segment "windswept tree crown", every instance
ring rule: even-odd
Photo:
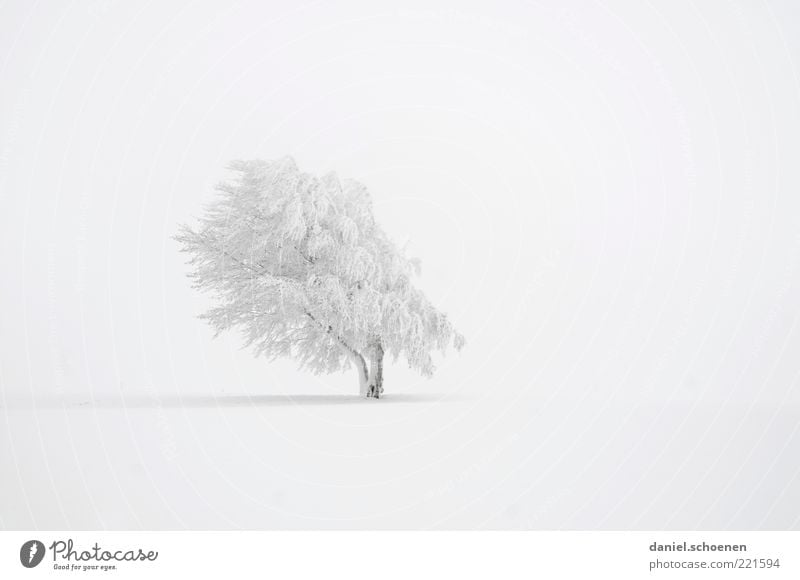
[[[418,262],[405,257],[374,220],[370,195],[362,184],[350,179],[341,180],[332,172],[320,178],[299,171],[293,160],[287,157],[276,161],[241,161],[230,164],[236,178],[217,187],[220,195],[208,208],[196,229],[183,226],[177,239],[190,257],[194,287],[213,293],[219,303],[203,315],[218,333],[237,326],[257,353],[268,357],[291,356],[299,360],[301,367],[316,372],[330,372],[386,354],[407,359],[410,366],[425,375],[433,374],[432,350],[444,350],[451,344],[460,349],[464,342],[443,313],[439,312],[411,282],[412,275],[418,271]]]

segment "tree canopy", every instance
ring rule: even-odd
[[[217,304],[202,315],[218,333],[235,327],[241,330],[248,346],[267,358],[295,357],[303,368],[316,373],[333,372],[356,364],[363,395],[379,397],[382,391],[384,352],[396,360],[402,358],[414,369],[427,376],[433,373],[432,351],[463,347],[464,337],[456,332],[446,315],[436,309],[412,283],[412,276],[419,273],[419,262],[408,258],[388,237],[374,219],[370,195],[361,183],[329,173],[321,178],[299,171],[294,161],[289,156],[275,161],[237,161],[230,165],[234,178],[216,186],[219,194],[194,229],[184,225],[176,238],[190,257],[191,275],[195,288],[212,293]]]

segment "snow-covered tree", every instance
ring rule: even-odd
[[[433,373],[432,350],[445,351],[450,344],[459,350],[465,342],[444,314],[437,310],[411,282],[412,275],[419,272],[419,264],[400,251],[374,220],[370,195],[362,184],[330,173],[320,178],[300,171],[290,157],[274,161],[241,161],[230,164],[236,178],[217,187],[220,195],[207,209],[197,228],[183,227],[176,238],[190,257],[194,287],[212,293],[219,303],[203,315],[217,333],[237,327],[257,354],[273,359],[284,355],[298,358],[301,367],[320,374],[356,366],[362,396],[379,398],[383,391],[383,356],[406,359],[410,367],[429,377]]]

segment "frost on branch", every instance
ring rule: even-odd
[[[332,172],[320,178],[299,171],[291,157],[275,161],[241,161],[230,164],[236,178],[218,186],[219,196],[207,209],[197,228],[182,227],[176,238],[190,257],[191,277],[196,288],[212,293],[218,304],[203,315],[217,333],[236,327],[243,332],[247,345],[271,360],[284,355],[297,358],[301,367],[320,374],[356,366],[362,395],[379,398],[383,390],[383,356],[404,357],[410,366],[428,377],[433,373],[432,350],[445,351],[450,344],[460,350],[465,339],[410,281],[419,264],[403,255],[374,221],[370,197],[364,186],[353,180],[341,180]]]

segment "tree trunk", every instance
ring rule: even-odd
[[[359,392],[360,396],[367,397],[369,396],[369,377],[366,362],[362,355],[354,352],[351,356],[355,363],[359,379]]]
[[[370,370],[366,398],[380,398],[383,392],[383,360],[384,352],[381,344],[379,342],[375,347],[370,359]]]

